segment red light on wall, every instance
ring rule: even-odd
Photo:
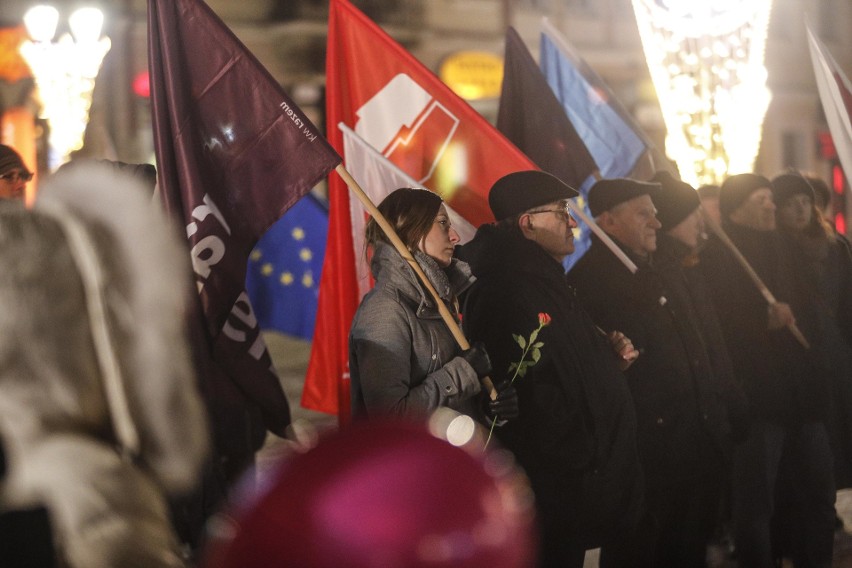
[[[837,152],[832,138],[830,132],[826,131],[822,131],[817,134],[819,152],[821,157],[827,160],[837,158]]]
[[[833,191],[837,194],[842,195],[844,191],[844,174],[842,168],[838,165],[834,165],[832,169],[832,185]]]
[[[846,235],[846,221],[845,216],[841,213],[837,213],[835,216],[835,227],[838,233],[842,235]]]
[[[132,82],[132,89],[135,95],[145,98],[150,98],[150,84],[148,71],[142,71],[135,75]]]

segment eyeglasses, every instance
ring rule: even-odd
[[[29,172],[17,172],[13,171],[5,174],[0,175],[0,179],[1,179],[9,183],[13,183],[17,180],[20,180],[24,182],[29,182],[33,178],[34,174]]]
[[[563,202],[561,209],[552,209],[531,211],[525,212],[531,215],[535,214],[544,213],[554,213],[558,216],[567,221],[572,218],[570,206],[567,202]]]

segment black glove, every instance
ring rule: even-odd
[[[497,392],[497,396],[496,400],[491,400],[488,393],[485,394],[487,403],[485,409],[486,414],[491,421],[495,418],[506,420],[516,419],[520,414],[518,396],[516,391],[509,381],[505,381],[495,386]]]
[[[492,367],[490,359],[483,343],[481,342],[475,342],[470,348],[462,352],[461,357],[470,364],[479,379],[489,376],[492,372]]]

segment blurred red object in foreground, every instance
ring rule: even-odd
[[[532,496],[525,479],[514,466],[510,455],[499,451],[469,452],[436,437],[413,424],[391,422],[360,422],[322,439],[315,448],[284,460],[258,490],[243,495],[231,508],[211,521],[211,538],[204,564],[205,568],[344,567],[407,568],[434,567],[516,568],[534,565],[535,543]]]

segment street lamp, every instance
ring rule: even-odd
[[[80,148],[88,121],[93,89],[103,59],[110,48],[110,38],[100,36],[104,17],[100,10],[90,7],[79,8],[69,16],[68,23],[71,33],[64,33],[54,42],[59,16],[58,9],[47,5],[37,5],[28,10],[24,16],[24,22],[31,40],[23,42],[20,51],[32,70],[39,92],[42,105],[41,114],[50,124],[48,166],[53,170],[69,159],[71,152]]]

